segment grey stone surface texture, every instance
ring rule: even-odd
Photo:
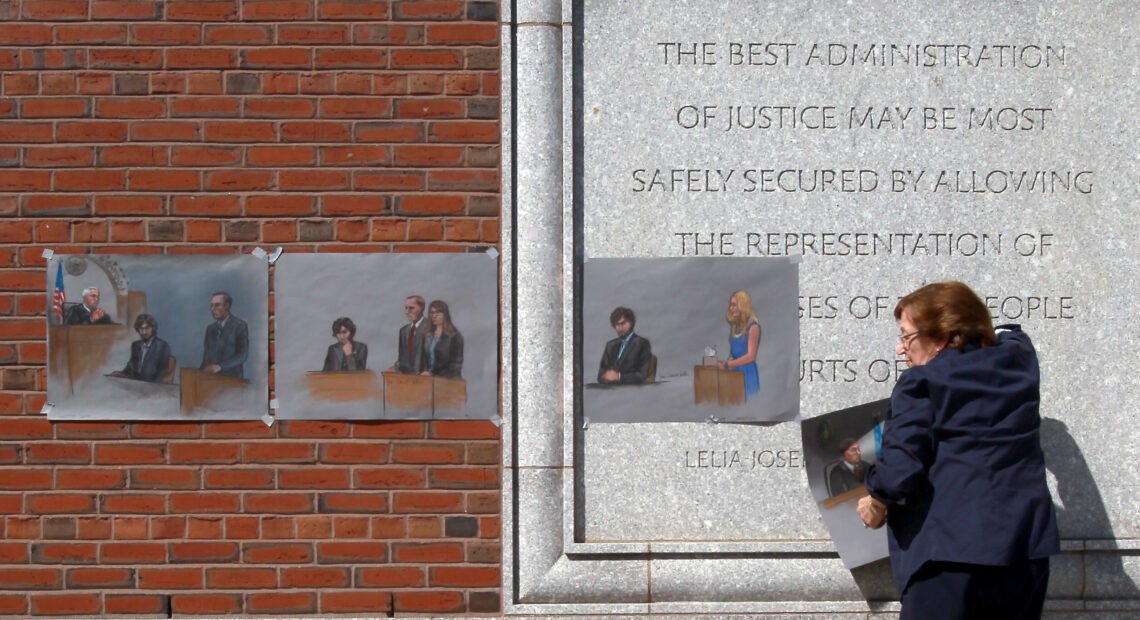
[[[504,604],[507,617],[710,617],[891,618],[899,611],[885,561],[850,571],[842,566],[808,490],[797,423],[761,424],[666,423],[584,424],[580,398],[598,363],[580,354],[580,266],[589,259],[659,257],[794,257],[799,263],[801,418],[887,397],[900,371],[893,307],[899,297],[931,281],[962,279],[986,300],[996,323],[1020,323],[1035,341],[1042,364],[1042,438],[1063,541],[1051,582],[1046,618],[1133,618],[1140,615],[1140,473],[1133,463],[1140,436],[1134,413],[1140,386],[1129,363],[1137,351],[1138,198],[1136,97],[1139,18],[1133,0],[1042,0],[944,3],[724,2],[526,0],[503,6],[504,238],[504,308]]]

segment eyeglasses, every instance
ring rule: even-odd
[[[919,335],[919,329],[909,333],[899,335],[899,339],[901,344],[904,348],[908,348],[911,340],[915,337]]]

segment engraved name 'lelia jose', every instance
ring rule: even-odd
[[[682,129],[733,131],[758,130],[902,130],[1045,131],[1054,124],[1053,108],[1019,105],[965,106],[867,106],[754,104],[726,105],[687,104],[677,107],[675,121]]]
[[[772,449],[750,450],[722,449],[703,449],[701,450],[685,450],[683,460],[685,467],[695,469],[741,469],[745,470],[764,469],[802,468],[804,464],[801,449]]]

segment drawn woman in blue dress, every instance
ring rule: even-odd
[[[747,292],[740,290],[731,294],[725,320],[730,324],[730,358],[726,361],[718,361],[718,367],[744,373],[746,399],[751,398],[760,392],[760,384],[758,370],[755,362],[761,334],[761,328],[753,310],[751,298]]]

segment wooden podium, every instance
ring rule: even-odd
[[[206,408],[215,409],[212,405],[216,404],[226,396],[244,389],[249,384],[245,380],[223,375],[204,372],[198,369],[182,368],[180,376],[181,388],[181,405],[183,413],[190,413],[199,408]]]
[[[385,413],[391,410],[396,411],[419,410],[433,415],[436,409],[459,409],[467,402],[466,380],[427,376],[404,374],[396,372],[383,372]]]
[[[355,402],[373,400],[382,400],[384,393],[383,388],[379,378],[375,372],[370,370],[361,371],[332,371],[328,372],[316,371],[306,373],[304,379],[312,399],[336,402]]]
[[[738,406],[745,403],[745,378],[744,373],[731,370],[723,370],[713,365],[696,365],[694,369],[694,403],[698,405],[705,403],[716,403],[722,406]]]
[[[54,325],[49,326],[49,360],[50,380],[66,386],[66,396],[73,396],[76,384],[83,383],[100,374],[101,369],[107,364],[109,354],[116,340],[125,334],[123,325],[84,325],[80,326]]]

